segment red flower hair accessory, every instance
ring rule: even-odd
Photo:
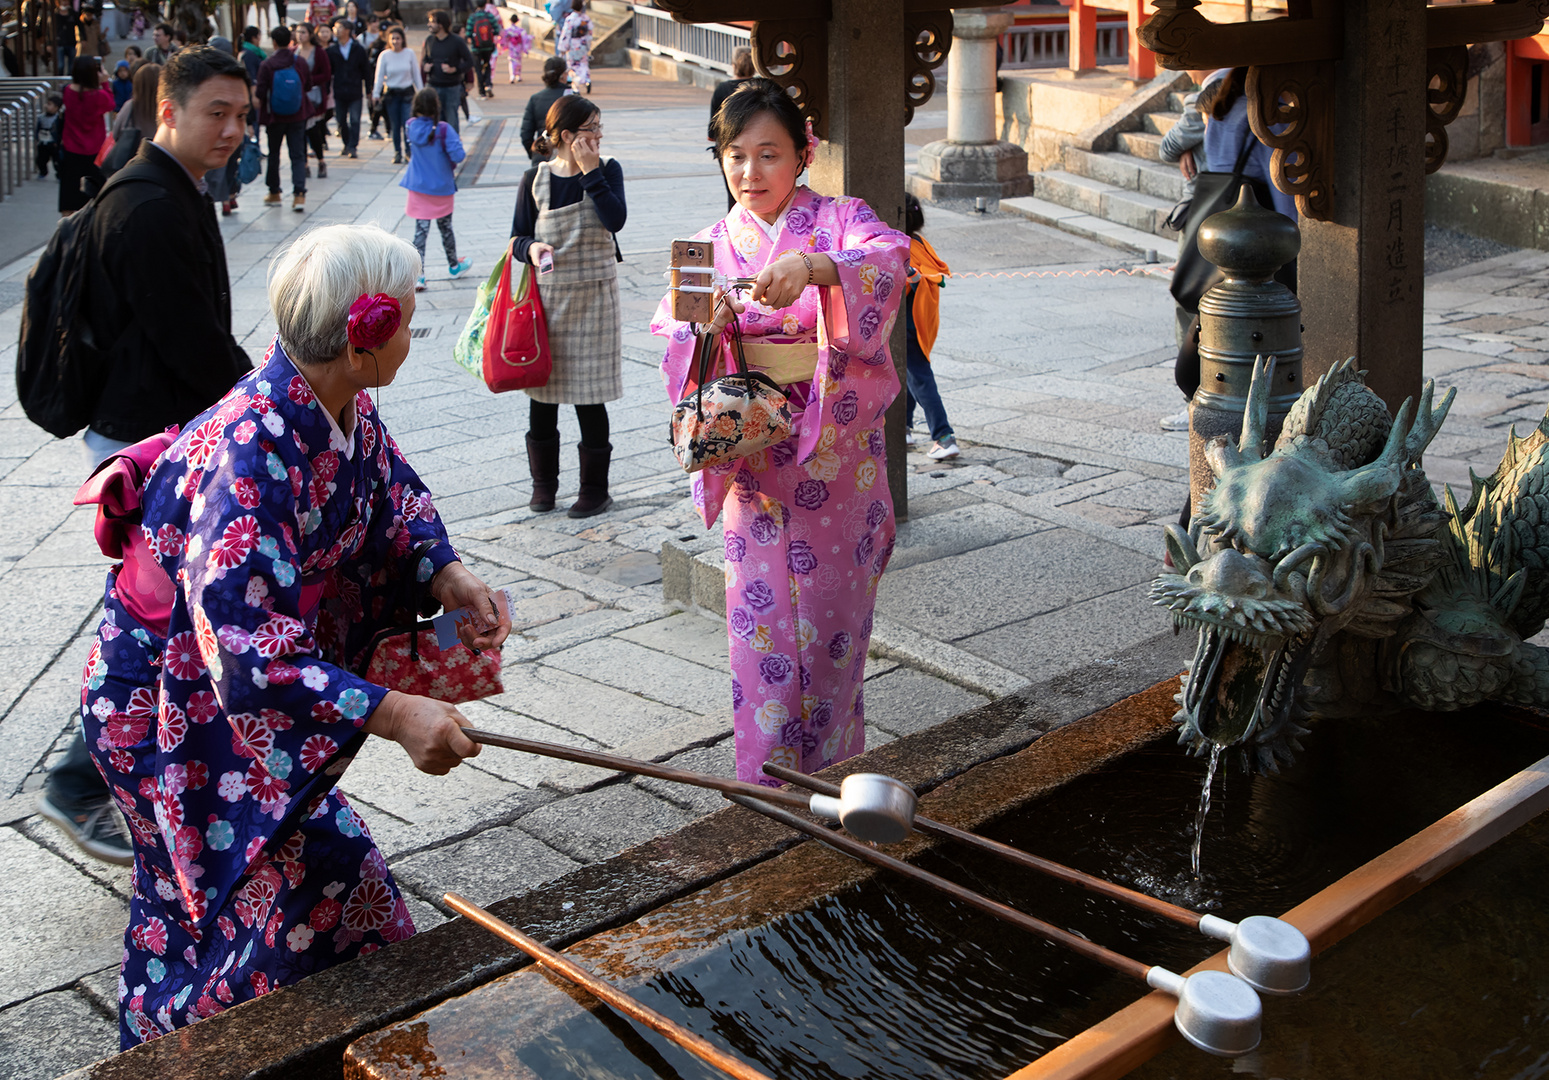
[[[397,299],[386,294],[379,293],[371,296],[362,295],[351,305],[347,322],[348,342],[358,350],[370,350],[382,346],[395,335],[401,325],[401,305]]]
[[[809,167],[814,160],[819,141],[814,132],[810,117],[805,120],[804,127],[806,139],[804,165]]]

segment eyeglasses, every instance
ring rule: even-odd
[[[576,129],[580,132],[596,133],[600,134],[604,128],[600,121],[593,125],[587,125]]]

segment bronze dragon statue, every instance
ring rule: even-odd
[[[1449,489],[1439,505],[1419,461],[1448,413],[1454,391],[1433,409],[1434,382],[1426,383],[1416,412],[1407,399],[1394,419],[1350,359],[1334,367],[1296,401],[1271,452],[1264,449],[1273,359],[1259,359],[1239,441],[1217,438],[1205,450],[1216,483],[1187,530],[1168,525],[1166,543],[1176,572],[1160,575],[1151,588],[1151,601],[1171,610],[1176,626],[1198,631],[1198,647],[1178,695],[1180,739],[1200,754],[1214,746],[1239,748],[1244,766],[1270,772],[1292,759],[1310,720],[1370,715],[1406,706],[1446,712],[1490,700],[1549,707],[1549,651],[1526,641],[1543,629],[1549,601],[1549,416],[1525,439],[1513,431],[1501,465],[1486,479],[1473,474],[1470,501],[1460,510]]]

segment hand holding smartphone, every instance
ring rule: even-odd
[[[540,274],[546,274],[551,272],[554,267],[554,263],[552,251],[545,251],[540,254],[538,267]]]

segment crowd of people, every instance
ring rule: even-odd
[[[401,24],[312,0],[307,22],[273,25],[264,51],[257,26],[230,42],[158,46],[105,87],[97,57],[76,56],[38,155],[61,173],[60,209],[93,208],[81,234],[88,319],[109,373],[84,435],[86,456],[117,556],[83,679],[79,732],[40,795],[40,810],[94,856],[135,868],[119,995],[122,1045],[130,1047],[414,933],[408,909],[366,825],[335,784],[367,737],[396,740],[423,771],[442,774],[478,752],[456,705],[375,684],[363,676],[376,633],[436,607],[473,609],[459,633],[470,650],[498,646],[511,628],[488,587],[460,563],[427,489],[389,435],[372,397],[406,365],[432,220],[453,276],[468,270],[452,228],[466,86],[493,93],[490,57],[504,42],[515,82],[532,35],[433,10],[423,51],[411,54]],[[902,389],[923,413],[937,461],[959,452],[929,365],[949,268],[924,236],[924,208],[909,198],[901,231],[853,196],[816,194],[802,179],[820,144],[785,89],[744,67],[714,102],[708,135],[731,197],[728,212],[698,232],[718,275],[706,322],[677,319],[669,293],[650,324],[663,343],[664,408],[696,390],[701,354],[723,375],[739,356],[778,389],[791,414],[788,438],[692,472],[692,497],[707,527],[722,521],[736,775],[766,784],[765,762],[813,773],[864,749],[865,668],[877,590],[897,538],[885,458],[884,414]],[[579,425],[577,519],[611,510],[609,403],[623,397],[617,234],[628,220],[622,167],[602,151],[604,124],[579,47],[592,34],[582,0],[573,0],[524,119],[521,140],[533,159],[516,192],[508,257],[541,275],[553,374],[527,392],[531,511],[555,512],[560,494],[559,406],[572,405]],[[325,176],[328,122],[335,121],[343,156],[355,157],[369,102],[372,139],[385,121],[416,228],[412,245],[373,225],[310,229],[271,260],[267,297],[278,331],[256,364],[232,336],[230,283],[215,201],[235,204],[228,173],[260,126],[268,131],[268,203],[280,203],[280,147],[291,161],[292,207],[303,211],[311,162]],[[1249,159],[1237,72],[1208,85],[1203,151],[1209,166]],[[908,354],[903,386],[888,349],[901,314]],[[137,265],[150,246],[163,255],[156,277]]]
[[[233,53],[248,71],[251,151],[239,145],[227,167],[211,180],[224,215],[235,211],[241,183],[238,159],[244,152],[264,152],[258,141],[261,128],[267,144],[266,207],[283,206],[282,156],[288,160],[292,210],[305,212],[307,179],[327,177],[330,133],[340,139],[340,156],[358,158],[363,118],[370,117],[369,140],[392,139],[396,165],[413,155],[405,133],[414,113],[413,97],[426,86],[438,95],[438,119],[460,132],[460,117],[469,117],[468,92],[475,83],[480,97],[494,97],[493,62],[500,50],[507,55],[510,83],[521,82],[523,60],[536,43],[516,13],[505,18],[494,2],[459,17],[442,8],[429,13],[427,40],[418,55],[412,51],[395,3],[365,12],[352,0],[339,7],[331,0],[309,0],[303,20],[290,23],[285,0],[276,0],[275,18],[266,36],[258,25],[246,25],[236,43],[208,33],[195,42]],[[50,95],[34,131],[36,175],[45,180],[52,169],[60,184],[58,208],[65,215],[85,206],[115,169],[127,161],[146,126],[127,127],[130,114],[144,118],[148,104],[132,109],[138,73],[146,69],[151,87],[166,60],[195,41],[188,29],[157,21],[149,48],[125,44],[123,58],[111,63],[112,47],[93,8],[74,9],[79,0],[59,0],[53,56],[55,71],[72,79],[60,92]],[[581,0],[565,0],[571,9],[558,27],[569,80],[563,92],[589,91],[590,19]]]

